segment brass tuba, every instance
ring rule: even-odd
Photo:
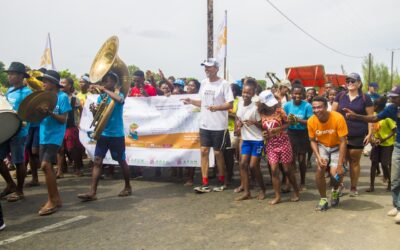
[[[110,70],[117,74],[119,78],[119,83],[122,87],[118,90],[123,93],[126,98],[130,85],[130,81],[129,72],[127,67],[125,63],[119,58],[117,54],[119,45],[118,37],[112,36],[104,43],[96,55],[91,67],[89,74],[90,78],[90,82],[95,83],[99,82]],[[94,130],[91,136],[94,140],[98,140],[108,121],[110,117],[115,106],[115,103],[113,99],[108,105],[107,103],[108,95],[100,103],[94,116],[94,118],[90,127],[94,127]]]
[[[37,79],[37,77],[39,77],[43,76],[43,73],[41,71],[37,70],[30,70],[26,73],[28,73],[30,77],[26,79],[27,85],[33,90],[31,91],[36,91],[43,90],[43,82]]]

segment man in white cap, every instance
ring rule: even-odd
[[[201,155],[202,186],[196,187],[193,189],[199,193],[206,193],[211,191],[208,181],[209,155],[211,146],[213,147],[219,174],[218,179],[219,185],[212,190],[215,191],[223,191],[225,188],[225,178],[224,173],[225,163],[222,151],[229,136],[228,130],[228,110],[232,109],[234,100],[232,91],[228,82],[217,75],[219,68],[219,64],[215,58],[209,58],[200,65],[205,67],[205,71],[207,78],[202,81],[199,92],[200,100],[194,100],[189,98],[183,99],[185,104],[190,104],[201,107],[200,118],[200,133]]]

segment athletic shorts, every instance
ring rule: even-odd
[[[57,164],[57,154],[60,147],[59,145],[53,144],[41,144],[39,148],[39,156],[40,162],[47,162],[53,164]]]
[[[39,135],[40,127],[30,127],[28,133],[28,135],[26,141],[26,146],[25,146],[27,150],[31,153],[32,153],[32,148],[39,148]]]
[[[262,141],[257,141],[245,140],[242,142],[241,153],[243,155],[249,155],[257,157],[261,157],[263,148],[264,146],[264,142]]]
[[[364,147],[364,142],[365,136],[348,136],[347,139],[347,149],[363,149]]]
[[[123,161],[126,159],[125,150],[125,137],[114,137],[100,136],[99,140],[98,140],[95,148],[95,152],[94,156],[96,157],[100,157],[104,159],[108,151],[109,149],[113,160],[118,161]]]
[[[66,128],[66,130],[64,138],[64,146],[67,151],[70,151],[75,148],[82,149],[83,146],[82,145],[79,139],[79,129],[76,127],[68,127],[70,128]]]
[[[333,147],[327,147],[323,145],[318,143],[319,155],[320,153],[321,158],[328,160],[328,166],[330,166],[332,168],[337,168],[339,159],[339,146]]]
[[[288,135],[286,134],[281,134],[283,135],[276,136],[273,138],[268,139],[266,148],[266,152],[268,159],[268,160],[271,165],[280,163],[284,164],[288,164],[292,163],[293,159],[293,155],[291,146]]]
[[[230,147],[230,142],[229,131],[227,130],[220,130],[216,131],[210,130],[200,129],[200,145],[203,147],[211,147],[215,150],[217,151],[221,151],[225,149],[226,147]]]
[[[309,139],[308,132],[307,130],[290,130],[289,128],[288,133],[288,134],[292,148],[294,154],[305,154],[308,150],[309,145],[310,143]]]
[[[10,153],[11,155],[11,159],[12,163],[17,164],[25,163],[24,162],[24,156],[25,146],[26,136],[20,137],[15,136],[13,137],[7,141],[0,144],[0,160],[3,161]]]
[[[372,147],[370,155],[370,160],[374,162],[379,162],[383,165],[385,166],[389,166],[391,163],[394,146],[378,146],[380,145]]]

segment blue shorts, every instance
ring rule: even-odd
[[[264,142],[262,141],[257,141],[243,140],[242,144],[241,153],[243,155],[249,155],[257,157],[261,157],[262,151],[264,146]]]
[[[125,137],[114,137],[100,136],[99,140],[97,142],[94,156],[96,157],[100,157],[104,159],[108,151],[109,149],[113,160],[118,161],[123,161],[126,159],[125,150]]]
[[[20,137],[14,136],[9,140],[1,144],[0,145],[0,160],[3,161],[10,153],[11,155],[11,159],[12,163],[17,164],[25,163],[24,162],[24,154],[25,146],[26,136]]]
[[[39,135],[40,127],[30,127],[28,133],[28,135],[26,141],[26,148],[30,153],[32,152],[32,148],[39,148]]]

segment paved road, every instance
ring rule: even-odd
[[[272,187],[268,185],[267,200],[261,201],[254,199],[241,202],[234,202],[236,195],[230,189],[224,192],[198,195],[180,183],[167,181],[167,177],[156,180],[152,176],[152,171],[146,173],[148,177],[142,180],[133,181],[134,193],[131,197],[123,198],[116,197],[123,184],[121,180],[101,180],[97,202],[83,203],[76,198],[77,193],[87,191],[91,177],[76,178],[71,176],[58,181],[64,203],[63,208],[55,214],[47,217],[39,217],[36,213],[40,206],[46,199],[46,191],[44,185],[26,190],[26,199],[16,203],[9,203],[2,201],[7,226],[6,230],[0,233],[0,248],[5,249],[155,249],[336,249],[399,249],[400,241],[400,225],[396,225],[385,213],[391,209],[390,193],[385,192],[380,177],[377,179],[376,192],[371,194],[364,193],[368,185],[368,160],[363,158],[363,175],[360,181],[360,197],[352,198],[345,196],[341,201],[340,207],[323,212],[315,212],[314,208],[319,199],[311,171],[307,174],[308,190],[301,194],[301,201],[297,203],[289,203],[290,194],[283,196],[283,203],[273,206],[267,205],[272,196]],[[0,187],[3,188],[5,182],[1,182]],[[166,170],[162,175],[168,175]]]

